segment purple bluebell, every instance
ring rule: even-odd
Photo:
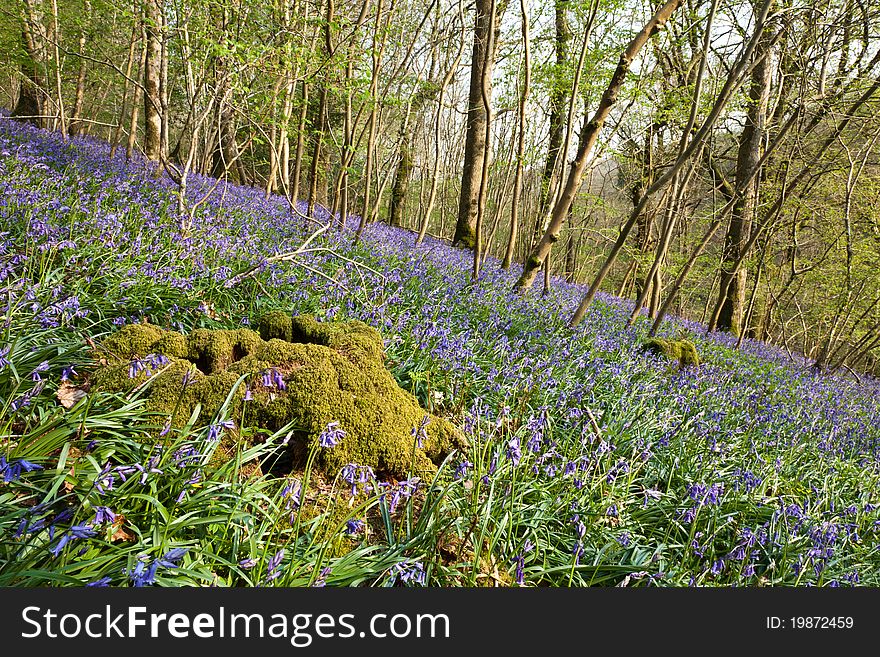
[[[318,440],[319,445],[323,448],[333,448],[346,436],[346,432],[339,428],[339,423],[334,421],[335,422],[330,422],[320,434]]]

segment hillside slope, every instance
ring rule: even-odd
[[[352,230],[327,231],[293,261],[266,262],[269,257],[295,250],[320,223],[305,224],[280,197],[195,176],[190,180],[189,203],[206,197],[187,236],[178,234],[176,187],[140,161],[127,163],[101,142],[40,132],[0,117],[0,286],[5,302],[0,375],[3,429],[0,529],[4,535],[1,584],[42,582],[36,570],[63,572],[54,583],[153,583],[179,584],[218,581],[222,584],[395,583],[442,585],[515,582],[560,585],[880,585],[877,544],[880,449],[880,383],[818,375],[780,350],[749,340],[737,351],[729,335],[709,334],[695,323],[671,319],[661,333],[693,340],[704,362],[684,369],[642,349],[647,326],[626,327],[631,302],[603,295],[575,331],[565,326],[584,289],[555,279],[549,296],[513,294],[515,275],[488,261],[479,285],[470,283],[470,254],[434,241],[414,248],[412,233],[372,224],[358,243]],[[55,398],[60,385],[85,381],[95,358],[88,345],[127,323],[146,321],[186,333],[198,327],[239,327],[274,309],[331,320],[360,319],[383,333],[389,370],[427,409],[450,418],[473,439],[470,453],[456,454],[435,483],[375,482],[351,504],[329,505],[324,488],[297,495],[266,478],[240,484],[237,472],[201,463],[199,488],[213,481],[255,487],[275,500],[255,535],[248,519],[179,488],[193,473],[171,474],[169,451],[141,448],[137,422],[162,423],[120,399],[92,399],[66,411]],[[140,480],[187,506],[180,523],[131,496]],[[175,548],[182,551],[151,581],[131,575]],[[128,517],[125,540],[116,540],[97,507]],[[116,493],[99,483],[122,466],[145,474],[116,479]],[[208,431],[229,418],[199,418],[191,431]],[[228,528],[221,530],[191,521],[201,513]],[[83,432],[88,403],[100,419]],[[84,454],[62,486],[67,460]],[[282,560],[291,564],[284,577],[272,577]],[[256,266],[255,275],[236,282],[235,276]],[[236,492],[241,500],[259,494],[250,488]],[[51,435],[52,421],[69,428]],[[337,481],[343,500],[350,487]],[[309,488],[301,472],[294,483]]]

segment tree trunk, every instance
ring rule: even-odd
[[[543,223],[547,213],[548,205],[552,202],[551,193],[553,186],[554,173],[564,160],[565,154],[561,153],[564,137],[566,117],[566,85],[562,84],[568,58],[569,45],[572,35],[567,16],[569,0],[555,0],[555,38],[554,43],[556,63],[556,69],[549,95],[549,137],[547,157],[541,178],[540,202],[529,249],[539,241],[544,229]]]
[[[26,46],[29,61],[21,64],[22,79],[20,84],[18,98],[11,117],[22,117],[22,120],[40,128],[44,127],[45,123],[43,117],[43,99],[46,95],[44,78],[40,63],[36,60],[36,52],[30,47]],[[24,43],[28,44],[30,40],[29,30],[25,28],[23,38]]]
[[[129,126],[129,132],[126,149],[126,161],[132,158],[136,141],[139,122],[139,114],[142,91],[141,85],[135,85]],[[137,79],[146,68],[146,58],[148,46],[144,32],[141,37],[143,44],[140,55]]]
[[[75,95],[74,105],[69,126],[69,135],[83,134],[83,129],[80,120],[82,117],[85,93],[86,75],[86,59],[82,56],[85,54],[87,37],[86,26],[91,22],[91,4],[90,0],[84,0],[83,5],[84,12],[83,25],[81,29],[78,45],[80,58]],[[123,96],[127,95],[127,81],[126,79]]]
[[[515,287],[521,290],[526,290],[531,286],[553,244],[557,241],[562,227],[583,179],[589,157],[594,147],[604,123],[617,100],[619,92],[625,80],[631,64],[652,34],[662,27],[681,4],[683,0],[670,0],[657,10],[650,20],[628,45],[622,54],[610,81],[600,100],[598,108],[581,132],[577,154],[559,198],[556,202],[552,211],[550,224],[544,234],[527,259],[524,270]]]
[[[728,330],[736,335],[740,335],[746,292],[746,267],[735,267],[734,263],[739,260],[749,236],[758,201],[759,176],[754,174],[761,158],[763,144],[765,137],[772,71],[772,61],[766,53],[769,39],[765,39],[756,52],[759,62],[752,72],[749,94],[749,104],[745,125],[739,141],[736,174],[735,178],[737,189],[748,180],[752,181],[743,190],[733,209],[726,237],[721,269],[721,309],[716,322],[710,322],[709,330],[721,329]]]
[[[488,117],[483,100],[483,79],[488,80],[490,93],[492,73],[494,66],[494,52],[489,52],[490,40],[490,31],[496,27],[489,24],[494,0],[476,0],[475,5],[474,38],[470,77],[464,160],[462,173],[458,215],[452,245],[474,248],[476,241],[476,227],[480,188],[488,134]],[[504,11],[496,11],[496,25],[501,15]]]
[[[144,154],[148,159],[157,161],[161,158],[162,126],[160,83],[161,73],[161,54],[162,50],[160,30],[162,24],[160,0],[146,0],[144,6],[144,20],[146,39],[146,54],[144,70],[144,117],[145,121],[144,146]]]
[[[19,89],[19,95],[11,117],[22,117],[22,120],[32,124],[39,128],[45,127],[44,112],[44,99],[48,97],[47,84],[44,69],[46,60],[45,47],[45,37],[41,29],[41,21],[32,0],[25,0],[23,13],[20,17],[22,32],[22,44],[28,61],[21,63],[22,80]]]
[[[519,230],[520,198],[522,196],[525,146],[526,109],[531,83],[531,51],[528,8],[527,0],[520,0],[521,25],[523,50],[523,77],[519,94],[517,125],[517,147],[515,165],[514,187],[511,202],[511,212],[510,231],[507,245],[501,265],[502,269],[509,269],[513,259]],[[562,134],[560,128],[560,140]]]
[[[396,227],[402,226],[403,216],[413,163],[412,151],[409,132],[405,123],[400,135],[399,160],[392,187],[389,208],[389,225]]]
[[[110,155],[111,159],[115,156],[116,151],[118,147],[126,114],[126,105],[128,98],[130,84],[129,81],[131,75],[139,32],[139,26],[135,23],[132,33],[127,60],[126,71],[124,81],[123,92],[120,107],[120,113],[118,121],[113,134],[111,151]],[[138,101],[134,100],[135,107]]]

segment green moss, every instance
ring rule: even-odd
[[[154,353],[165,355],[169,357],[180,358],[187,358],[189,350],[186,337],[179,333],[172,331],[165,331],[158,341],[152,347]]]
[[[372,466],[376,472],[402,478],[412,473],[427,477],[436,472],[436,465],[454,449],[465,445],[463,438],[453,425],[438,417],[430,417],[423,448],[415,446],[412,430],[419,426],[426,414],[414,396],[400,388],[384,366],[382,335],[362,322],[322,323],[309,316],[290,319],[291,342],[277,338],[264,339],[248,329],[230,331],[198,329],[186,337],[187,359],[169,355],[172,362],[150,381],[144,391],[149,409],[171,418],[172,426],[182,426],[199,404],[203,425],[217,413],[240,377],[246,374],[253,398],[243,407],[244,385],[237,389],[231,399],[232,417],[238,417],[243,408],[246,423],[275,432],[293,421],[300,437],[299,450],[316,449],[321,432],[332,422],[337,422],[346,435],[333,449],[320,448],[318,462],[331,477],[350,462]],[[127,360],[100,368],[95,377],[96,388],[127,393],[146,380],[145,374],[129,379]],[[178,353],[181,345],[178,335],[153,328],[159,333],[146,336]],[[273,369],[285,380],[284,389],[264,384],[262,374]],[[273,334],[265,326],[281,326],[277,312],[272,320],[258,323],[262,334]],[[183,386],[184,376],[189,369],[189,385]]]
[[[258,334],[248,329],[222,330],[198,329],[187,337],[188,351],[188,359],[197,365],[200,371],[209,374],[227,369],[233,363],[238,361],[256,351],[262,342]]]
[[[288,342],[292,342],[291,323],[291,317],[284,312],[274,311],[265,314],[259,319],[258,326],[258,331],[260,336],[263,340],[280,339]]]
[[[476,232],[474,227],[468,224],[463,226],[456,226],[456,235],[454,241],[453,246],[462,247],[469,249],[473,249],[476,243]]]
[[[688,340],[684,339],[672,339],[652,338],[644,343],[645,349],[654,353],[665,356],[670,359],[678,362],[680,367],[693,366],[699,366],[700,362],[699,355],[694,344]]]
[[[102,344],[103,351],[110,357],[116,360],[128,360],[134,357],[144,357],[151,353],[155,353],[153,347],[163,336],[164,332],[158,327],[148,324],[128,324],[104,340]]]
[[[313,316],[305,315],[292,318],[292,341],[296,342],[316,344],[326,346],[352,357],[355,361],[360,362],[364,359],[381,361],[384,357],[384,345],[381,335],[373,328],[359,321],[352,321],[344,323],[328,322],[317,322]]]

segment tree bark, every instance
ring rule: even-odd
[[[555,37],[554,41],[556,72],[549,96],[549,134],[547,158],[541,177],[540,202],[532,237],[528,247],[532,248],[539,241],[544,229],[543,223],[548,209],[548,204],[552,202],[552,195],[554,174],[566,155],[561,153],[565,130],[567,89],[562,81],[569,54],[569,46],[572,36],[567,15],[570,0],[555,0]]]
[[[747,180],[751,181],[743,190],[734,206],[726,235],[721,267],[721,305],[721,309],[716,322],[710,322],[709,330],[721,329],[727,330],[736,335],[740,334],[745,301],[747,271],[745,267],[733,268],[748,240],[757,206],[760,177],[754,174],[761,158],[762,145],[765,139],[767,127],[767,118],[772,72],[772,63],[767,51],[769,39],[764,38],[755,53],[759,61],[752,72],[749,93],[749,103],[745,125],[738,144],[737,165],[735,178],[737,189]],[[725,289],[724,281],[729,281]]]
[[[20,17],[22,32],[22,45],[28,61],[21,63],[22,79],[19,88],[19,95],[11,115],[40,128],[45,127],[44,110],[44,99],[48,97],[47,84],[44,69],[46,60],[45,47],[45,35],[41,33],[41,21],[32,0],[24,0],[24,12]]]
[[[528,10],[528,0],[520,0],[521,25],[523,49],[523,76],[519,97],[517,125],[517,147],[515,165],[514,187],[511,202],[511,211],[510,232],[506,249],[501,265],[502,269],[509,269],[513,259],[519,230],[520,198],[522,196],[525,147],[526,109],[531,83],[531,51]]]
[[[82,134],[83,128],[80,120],[82,117],[85,93],[86,77],[86,59],[82,56],[85,54],[87,37],[86,26],[91,22],[91,4],[90,0],[84,0],[83,4],[84,16],[78,43],[80,57],[74,103],[71,115],[70,123],[68,129],[70,135],[75,135]],[[127,95],[127,81],[126,79],[123,96]]]
[[[160,0],[145,0],[144,7],[144,20],[146,40],[146,53],[144,69],[144,117],[145,127],[143,147],[145,156],[151,160],[158,161],[161,157],[162,131],[161,98],[160,89],[161,67],[161,54],[162,50],[160,30],[162,25]]]
[[[483,100],[483,79],[489,80],[490,94],[495,52],[490,52],[490,31],[496,28],[504,9],[496,11],[496,25],[490,25],[490,17],[493,7],[493,0],[476,0],[475,5],[474,34],[469,90],[465,148],[457,222],[452,245],[474,248],[476,241],[476,228],[480,186],[488,136],[488,117]]]

